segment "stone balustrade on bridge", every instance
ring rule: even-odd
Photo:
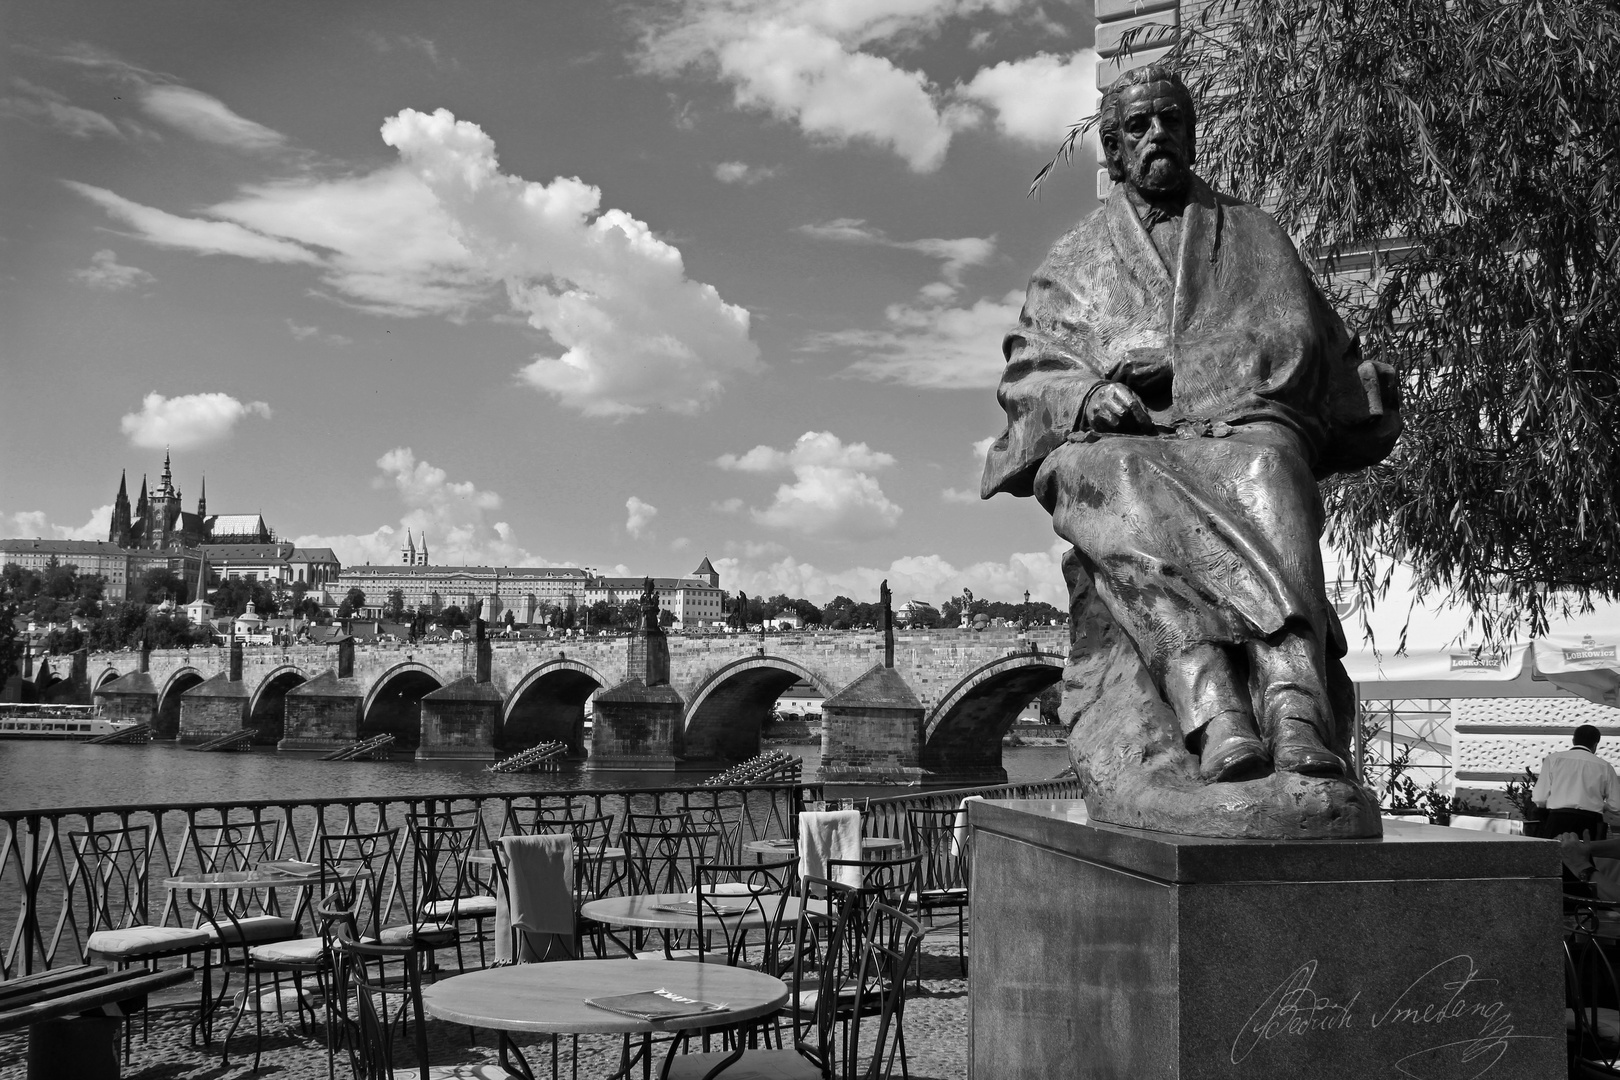
[[[44,660],[68,680],[75,660],[81,666],[74,681],[106,705],[109,716],[153,722],[159,736],[195,743],[250,726],[258,741],[291,750],[330,750],[385,731],[422,757],[492,757],[551,740],[567,741],[580,756],[586,754],[585,707],[596,691],[623,683],[629,669],[629,636],[489,643],[482,672],[477,642],[240,647],[236,670],[228,648],[101,652]],[[921,707],[910,763],[925,773],[964,779],[999,775],[1001,737],[1028,700],[1058,679],[1068,646],[1067,628],[1034,628],[1027,635],[1008,630],[896,633],[893,670]],[[705,767],[755,754],[777,697],[800,679],[831,699],[884,662],[883,636],[875,632],[668,636],[669,687],[679,698],[681,716],[673,756],[683,766]],[[869,730],[841,733],[849,745],[886,738],[875,723]]]

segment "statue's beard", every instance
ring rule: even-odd
[[[1140,191],[1148,195],[1173,195],[1182,191],[1188,182],[1188,170],[1177,154],[1159,153],[1146,156],[1131,163],[1128,180]]]

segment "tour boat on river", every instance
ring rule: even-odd
[[[110,721],[101,715],[100,706],[26,703],[0,703],[0,739],[88,739],[117,733],[141,726],[135,723]]]

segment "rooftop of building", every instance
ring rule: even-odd
[[[345,568],[344,574],[388,575],[402,577],[429,577],[461,574],[484,576],[498,573],[504,577],[551,578],[573,578],[583,580],[589,576],[583,569],[572,567],[526,567],[451,565],[446,564],[412,566],[401,564],[361,564]]]
[[[331,548],[301,548],[287,541],[266,544],[255,544],[211,543],[201,545],[201,550],[212,560],[242,560],[338,563],[338,558]]]
[[[647,578],[643,576],[632,576],[616,577],[603,576],[590,579],[589,587],[621,590],[642,588]],[[707,581],[693,576],[685,577],[655,577],[651,579],[655,588],[660,589],[701,588],[711,588]]]
[[[114,555],[121,554],[128,550],[108,541],[84,540],[66,540],[35,538],[0,538],[0,549],[9,553],[36,552],[47,554],[103,554]]]

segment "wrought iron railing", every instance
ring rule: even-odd
[[[176,926],[196,924],[198,916],[164,881],[199,870],[198,837],[225,823],[264,822],[275,826],[275,859],[318,860],[322,835],[399,828],[399,848],[375,888],[383,922],[404,920],[414,905],[413,859],[407,815],[475,812],[483,840],[509,833],[532,831],[536,816],[571,810],[575,816],[613,815],[616,831],[622,828],[626,811],[645,814],[710,809],[734,823],[739,843],[794,835],[799,807],[823,796],[818,784],[784,784],[714,788],[450,793],[394,799],[354,798],[244,801],[0,811],[0,930],[7,934],[0,946],[0,981],[83,960],[87,927],[87,887],[75,858],[71,836],[88,831],[147,826],[147,914],[153,924]],[[1076,781],[1058,780],[905,794],[867,800],[866,833],[904,839],[908,807],[955,807],[970,793],[990,798],[1078,798]],[[311,901],[310,886],[286,889],[299,895],[282,903],[283,911],[302,919]]]

